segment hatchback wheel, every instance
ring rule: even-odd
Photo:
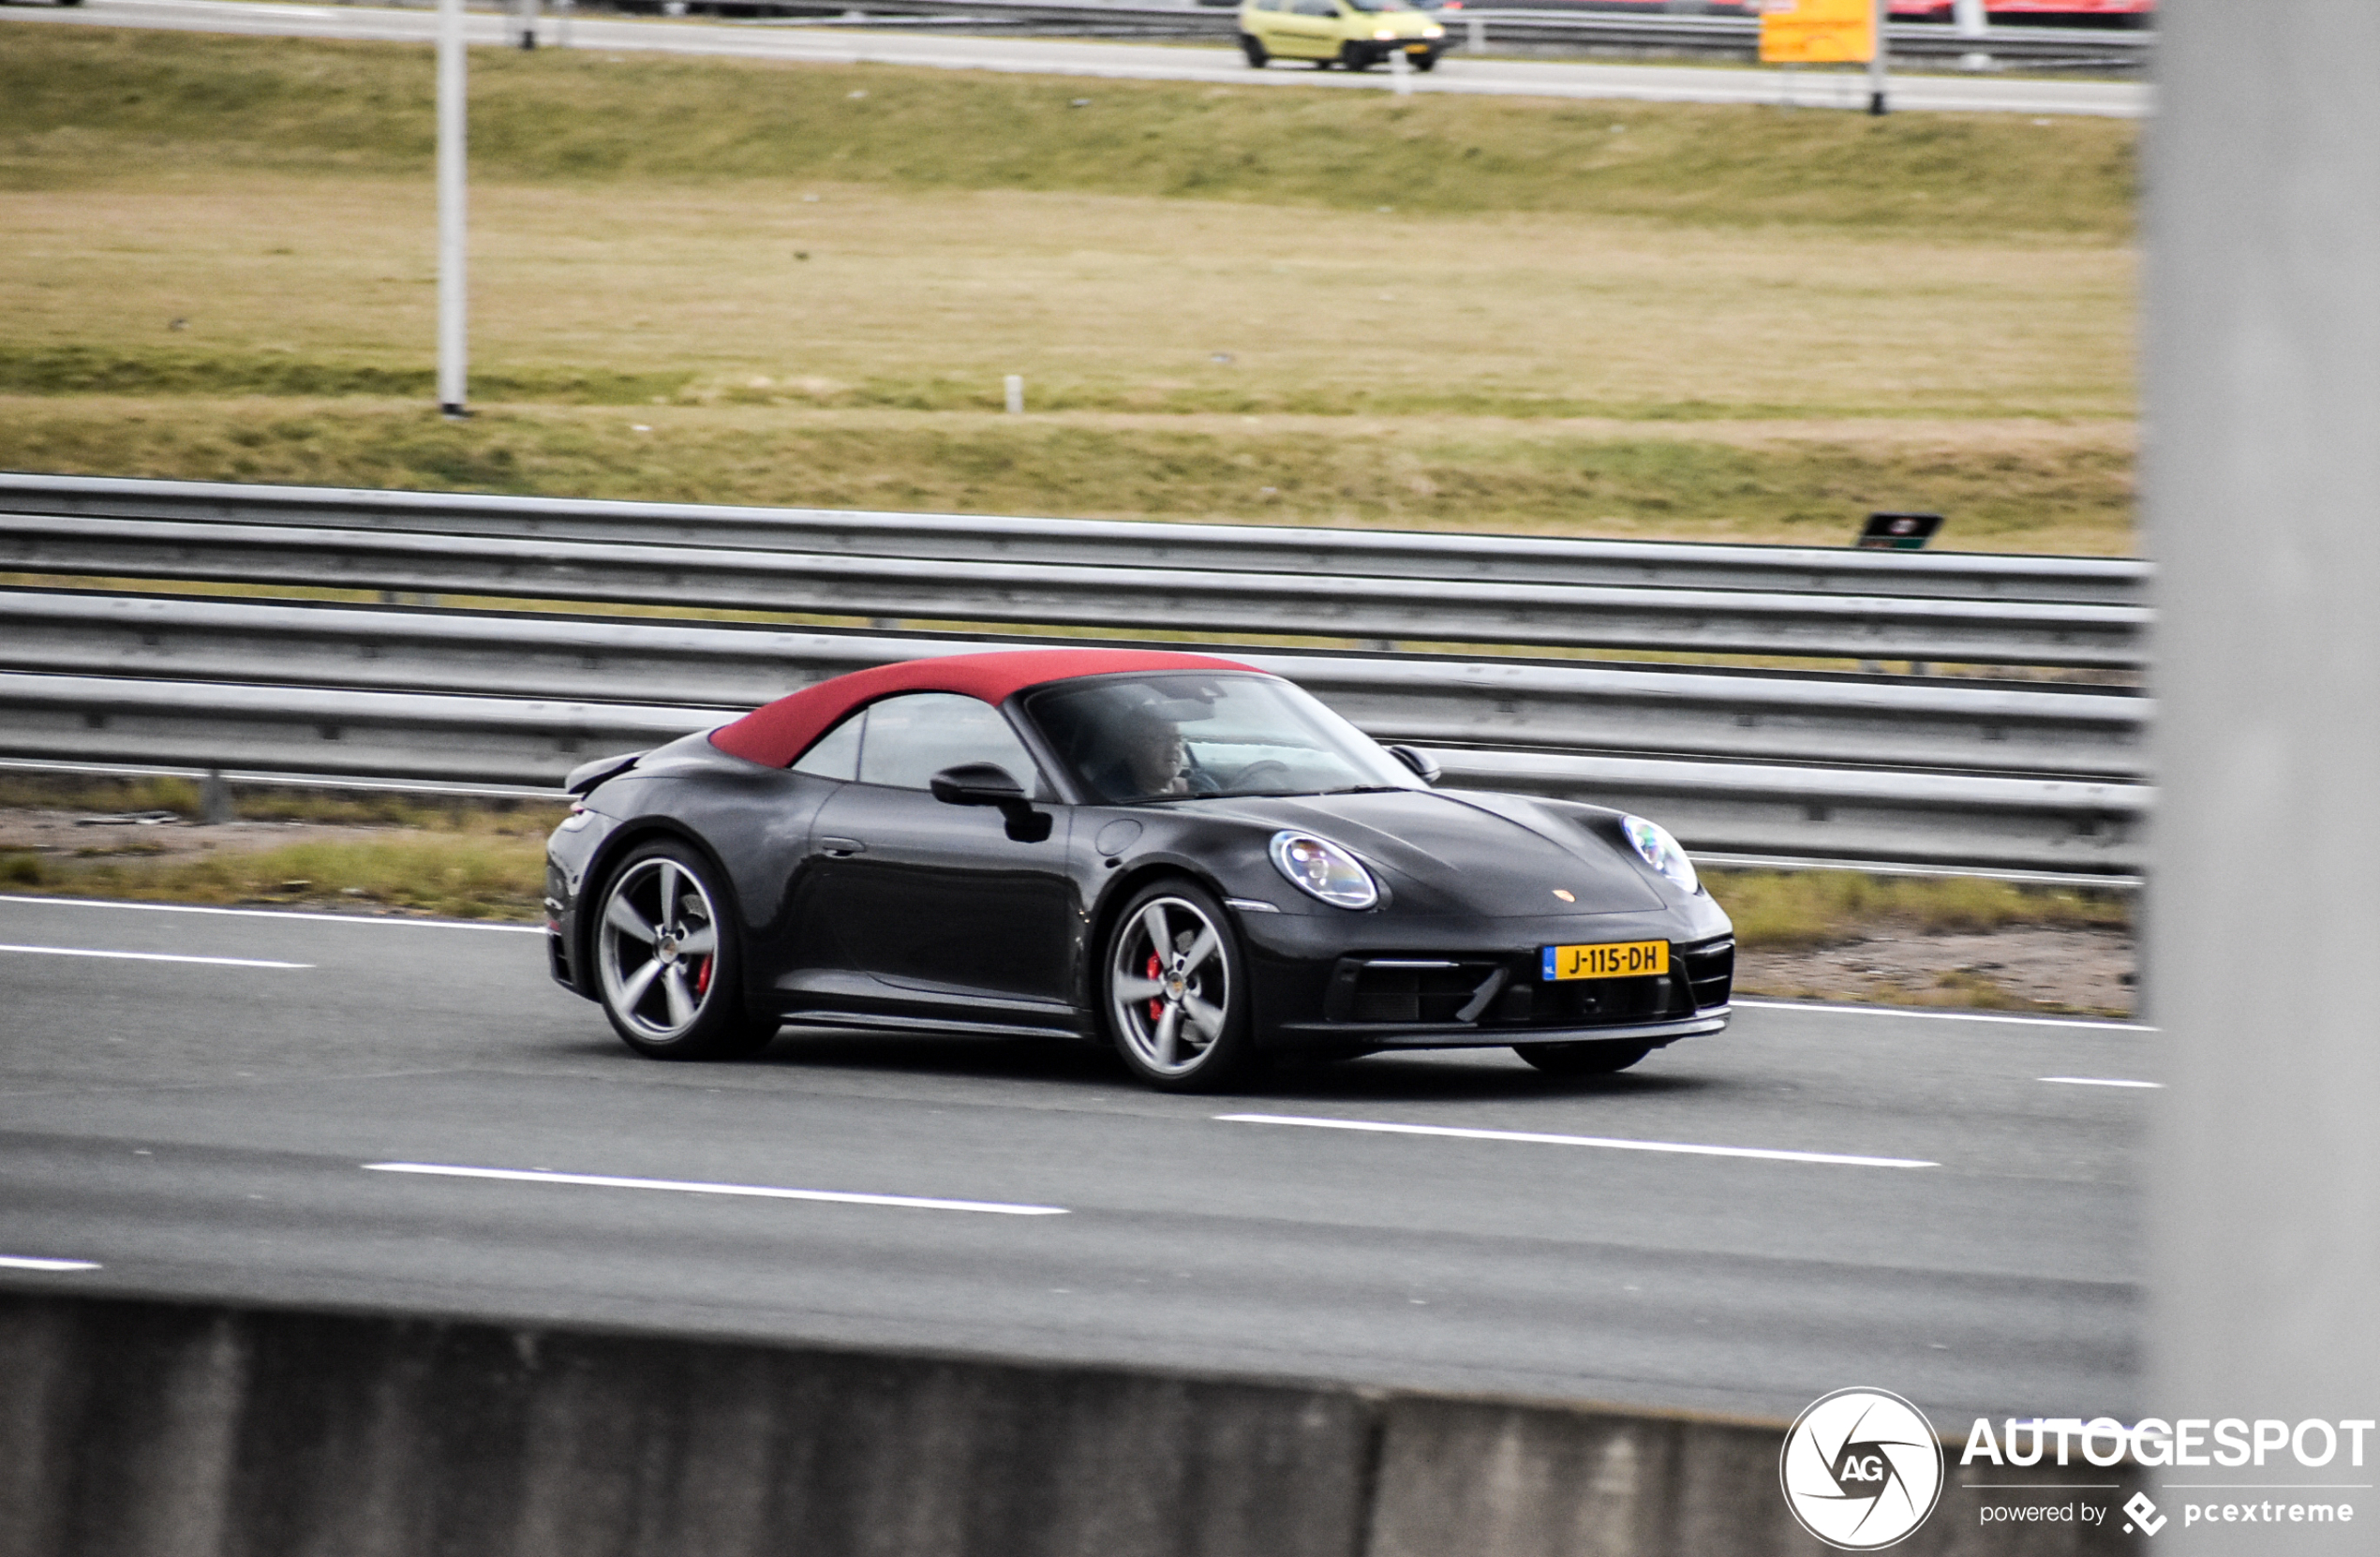
[[[1227,1088],[1249,1067],[1253,1044],[1242,956],[1226,912],[1211,895],[1187,882],[1164,882],[1144,889],[1132,899],[1109,933],[1105,961],[1105,1012],[1121,1056],[1144,1080],[1166,1090],[1197,1091]]]
[[[1255,36],[1243,33],[1240,35],[1239,40],[1247,63],[1251,68],[1263,68],[1268,64],[1270,56],[1265,45]]]
[[[724,1059],[756,1052],[774,1037],[777,1023],[747,1017],[740,1000],[740,953],[731,922],[721,918],[722,887],[712,880],[712,869],[690,848],[675,841],[648,844],[633,851],[612,876],[602,895],[594,932],[599,994],[606,1014],[620,1038],[640,1054],[662,1059]]]

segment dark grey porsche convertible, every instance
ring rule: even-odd
[[[1223,1088],[1268,1054],[1352,1056],[1393,1048],[1505,1045],[1556,1075],[1616,1072],[1676,1039],[1719,1031],[1729,1019],[1733,930],[1673,839],[1648,821],[1586,804],[1436,788],[1421,753],[1378,745],[1288,681],[1219,658],[1123,650],[1031,650],[911,660],[816,684],[714,731],[581,768],[569,782],[578,803],[548,844],[549,956],[554,978],[602,1006],[628,1045],[653,1058],[718,1058],[755,1052],[787,1024],[1108,1040],[1148,1083],[1173,1090]]]

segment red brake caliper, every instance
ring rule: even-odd
[[[1146,971],[1147,976],[1153,980],[1161,979],[1162,972],[1162,962],[1158,955],[1153,951],[1149,958]],[[1149,1015],[1152,1022],[1161,1020],[1163,1013],[1163,1000],[1159,998],[1149,1001]]]
[[[698,998],[707,994],[710,980],[715,958],[707,956],[702,960],[697,973],[695,986]]]

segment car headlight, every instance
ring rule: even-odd
[[[1363,866],[1344,847],[1312,835],[1286,830],[1272,836],[1268,853],[1281,874],[1299,889],[1327,904],[1351,910],[1369,909],[1379,900],[1379,888]]]
[[[1395,39],[1398,34],[1392,29],[1387,28],[1376,29],[1373,36],[1375,40],[1387,41],[1391,41]]]
[[[1427,38],[1436,38],[1444,36],[1445,30],[1442,26],[1434,23],[1425,25],[1421,32],[1421,36]]]
[[[1699,880],[1694,867],[1673,837],[1658,824],[1637,816],[1626,815],[1620,820],[1622,828],[1631,845],[1647,865],[1686,892],[1694,893],[1700,890]]]

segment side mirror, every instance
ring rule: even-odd
[[[1443,773],[1436,762],[1423,752],[1412,747],[1404,745],[1390,745],[1386,749],[1426,783],[1435,785]]]
[[[991,763],[974,763],[956,765],[934,774],[930,780],[930,793],[938,801],[961,806],[995,806],[1020,805],[1027,799],[1021,786],[1004,768]]]
[[[987,762],[955,765],[931,776],[929,790],[938,801],[960,806],[997,806],[1003,813],[1005,835],[1013,841],[1030,843],[1043,842],[1051,835],[1052,818],[1048,812],[1034,810],[1018,781],[1003,767]]]

